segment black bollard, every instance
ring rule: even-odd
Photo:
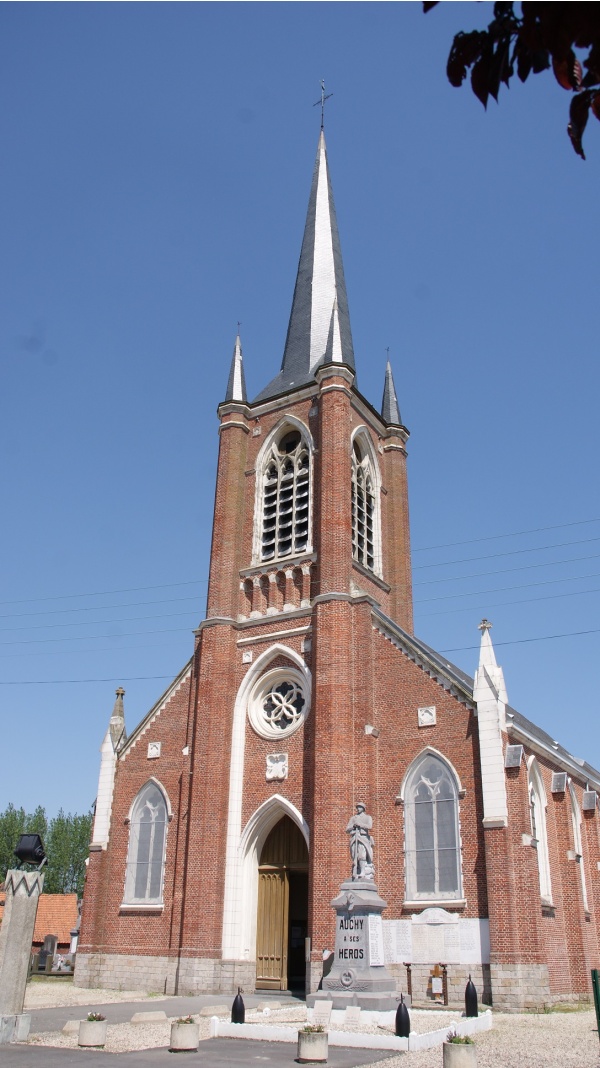
[[[231,1017],[231,1022],[234,1024],[243,1024],[245,1021],[245,1007],[243,999],[241,995],[242,993],[242,988],[238,987],[238,992],[232,1004]]]
[[[408,1038],[410,1034],[410,1016],[406,1005],[403,999],[403,995],[402,995],[397,1009],[395,1021],[395,1033],[397,1037],[401,1037]]]
[[[466,1017],[478,1017],[478,1002],[476,989],[471,979],[471,975],[469,973],[469,979],[465,989],[465,1013]]]

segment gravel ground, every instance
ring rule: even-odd
[[[131,1001],[140,1002],[158,1002],[164,999],[164,995],[157,995],[139,991],[121,991],[97,989],[93,990],[85,988],[75,987],[71,980],[35,978],[27,984],[24,1008],[25,1012],[43,1008],[98,1004],[98,1005]]]
[[[493,1030],[476,1036],[477,1068],[600,1068],[600,1048],[593,1009],[580,1012],[515,1015],[495,1013]],[[98,1005],[129,1001],[141,1001],[140,1010],[160,1009],[160,998],[134,991],[93,991],[51,982],[29,984],[25,1006],[30,1009],[57,1006],[74,1006],[73,1018],[77,1018],[76,1006],[93,1002]],[[168,1022],[140,1025],[124,1024],[108,1026],[106,1052],[122,1052],[139,1049],[168,1046],[170,1026]],[[409,1068],[442,1068],[443,1057],[442,1046],[424,1052],[396,1055],[364,1068],[400,1068],[409,1064]],[[297,1005],[272,1011],[266,1018],[262,1013],[248,1011],[245,1020],[275,1024],[301,1023],[306,1017],[305,1007]],[[456,1014],[414,1010],[411,1014],[411,1029],[420,1032],[435,1029],[456,1018]],[[77,1048],[77,1036],[54,1031],[32,1036],[30,1044]],[[209,1017],[197,1017],[201,1041],[209,1037]],[[379,1028],[344,1027],[344,1030],[375,1031]]]

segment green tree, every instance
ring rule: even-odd
[[[537,74],[551,67],[559,86],[572,94],[567,131],[575,152],[585,160],[582,138],[590,113],[600,120],[600,4],[593,2],[522,2],[520,16],[516,14],[513,2],[494,3],[492,20],[486,30],[461,31],[455,35],[447,63],[447,77],[453,86],[461,87],[470,68],[472,89],[485,108],[490,96],[497,101],[501,84],[508,86],[515,72],[524,83],[531,73]],[[422,4],[425,12],[438,5],[436,0]]]
[[[46,851],[48,858],[48,868],[45,883],[45,891],[49,893],[64,893],[75,892],[82,895],[85,872],[85,863],[89,850],[92,817],[91,813],[82,816],[78,815],[65,814],[61,808],[56,817],[52,818],[49,824],[46,844]]]
[[[92,821],[92,813],[81,815],[64,814],[62,808],[57,815],[48,821],[44,807],[39,806],[30,814],[9,804],[6,810],[0,814],[0,883],[4,880],[7,870],[16,866],[17,862],[13,852],[19,838],[24,833],[38,833],[42,837],[48,861],[45,871],[44,892],[49,893],[59,893],[76,892],[80,897],[83,891],[86,859],[88,855]]]
[[[16,866],[17,861],[13,854],[14,849],[22,833],[23,835],[27,816],[23,809],[17,809],[11,803],[4,812],[0,813],[0,883],[4,880],[7,869]]]

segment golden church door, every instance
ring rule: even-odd
[[[259,874],[257,927],[257,969],[256,988],[261,989],[303,989],[305,981],[304,952],[308,911],[308,854],[303,836],[291,819],[285,815],[273,828],[264,844],[260,859]]]

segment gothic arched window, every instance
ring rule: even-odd
[[[130,904],[162,904],[164,867],[166,853],[167,805],[165,797],[156,783],[151,781],[142,788],[133,805],[130,822],[129,844],[127,860],[124,901]]]
[[[406,895],[408,900],[432,899],[449,900],[462,898],[458,807],[458,788],[455,776],[446,761],[428,751],[417,762],[409,774],[404,792],[405,808],[405,851]]]
[[[365,443],[357,436],[353,442],[352,453],[352,475],[351,492],[352,514],[352,551],[353,559],[372,571],[379,572],[378,529],[378,481],[374,464]]]
[[[310,497],[310,456],[309,447],[298,429],[287,430],[271,447],[265,459],[263,471],[262,526],[260,553],[261,560],[266,561],[304,553],[309,549],[310,536],[309,521]]]
[[[529,802],[532,843],[536,849],[540,888],[540,892],[543,903],[552,904],[552,895],[548,846],[546,824],[546,811],[547,801],[545,789],[537,761],[533,757],[529,763],[528,774]]]

